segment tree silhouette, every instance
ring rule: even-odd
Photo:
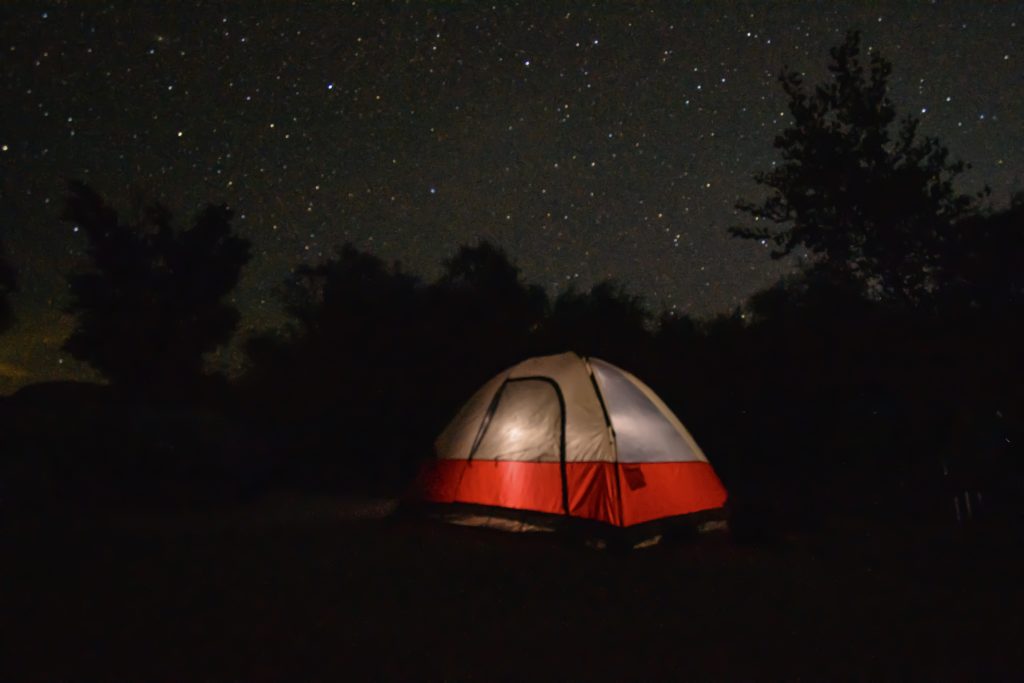
[[[333,258],[316,266],[302,265],[292,272],[281,291],[282,304],[294,323],[286,335],[264,334],[251,339],[247,345],[251,368],[257,372],[284,372],[283,381],[303,386],[309,392],[336,391],[339,386],[349,391],[383,384],[379,370],[395,371],[405,352],[408,338],[401,330],[412,331],[419,288],[419,280],[403,273],[397,264],[390,268],[378,258],[347,244],[337,250]]]
[[[438,366],[424,361],[424,292],[420,280],[347,243],[330,259],[317,265],[299,265],[287,279],[279,295],[291,322],[286,331],[263,333],[246,341],[248,371],[242,383],[245,401],[259,418],[259,429],[268,430],[287,443],[287,450],[302,456],[284,464],[288,476],[298,477],[297,485],[333,489],[393,484],[412,457],[427,450],[436,425],[423,426],[431,417],[432,402],[423,402],[424,369]],[[419,449],[409,445],[419,439]]]
[[[13,312],[10,305],[10,294],[16,290],[16,281],[14,271],[6,260],[2,242],[0,242],[0,334],[9,329],[13,321]]]
[[[835,317],[848,318],[856,314],[864,314],[869,304],[855,282],[847,278],[837,277],[825,264],[806,264],[801,269],[782,278],[774,284],[751,295],[744,306],[752,323],[798,323],[807,328],[808,320],[820,327],[824,321]]]
[[[249,242],[231,233],[229,208],[211,205],[200,212],[190,230],[172,229],[169,213],[158,205],[149,208],[140,224],[125,225],[99,195],[85,184],[71,183],[64,218],[81,227],[88,240],[88,251],[95,270],[70,275],[71,301],[67,310],[77,315],[77,325],[63,346],[74,358],[85,361],[109,379],[112,384],[135,392],[158,395],[190,389],[203,377],[203,356],[229,340],[240,318],[236,308],[223,300],[237,283],[242,268],[249,260]]]
[[[961,223],[955,241],[950,242],[944,254],[943,265],[944,287],[952,304],[992,315],[1005,315],[1024,306],[1024,192],[1015,194],[1008,209],[984,215],[973,216]]]
[[[518,267],[510,261],[504,250],[485,240],[474,246],[461,246],[453,257],[444,262],[444,271],[437,284],[442,289],[460,296],[473,307],[478,320],[497,317],[494,312],[496,307],[501,309],[500,318],[532,326],[545,313],[546,299],[543,289],[536,285],[524,284]]]
[[[780,247],[771,254],[778,259],[802,247],[834,279],[851,281],[870,298],[918,302],[939,286],[942,255],[955,230],[955,223],[972,212],[975,199],[954,190],[953,181],[967,166],[950,160],[948,150],[935,138],[918,136],[918,120],[908,115],[893,129],[897,113],[887,93],[891,64],[876,52],[862,62],[859,32],[849,32],[844,42],[831,50],[830,79],[808,92],[799,73],[785,70],[779,77],[788,99],[793,123],[774,140],[785,161],[774,169],[754,175],[757,182],[772,191],[762,203],[741,202],[736,207],[750,214],[758,225],[734,227],[729,232],[742,238],[770,240]]]
[[[275,425],[275,434],[289,442],[289,451],[303,453],[303,461],[292,463],[297,477],[307,464],[318,474],[315,486],[342,487],[394,483],[418,458],[430,453],[431,443],[467,395],[498,370],[521,359],[528,351],[529,337],[546,310],[544,290],[526,286],[503,251],[485,242],[473,247],[462,247],[446,262],[441,278],[429,286],[351,245],[344,245],[327,263],[297,268],[282,288],[281,300],[293,323],[284,333],[260,335],[246,343],[249,368],[244,384],[249,404],[259,413],[261,429]],[[352,458],[339,458],[339,443]]]
[[[572,350],[585,355],[593,355],[631,367],[636,368],[644,356],[651,338],[646,326],[649,314],[640,298],[631,294],[615,281],[602,281],[585,293],[571,288],[559,295],[553,304],[551,312],[539,332],[541,346],[548,352]]]
[[[296,268],[283,289],[283,301],[286,311],[299,323],[302,334],[330,338],[331,343],[351,344],[357,335],[365,331],[354,327],[353,323],[367,323],[369,319],[394,314],[393,306],[401,299],[409,299],[418,284],[417,279],[402,272],[399,263],[390,268],[378,257],[360,251],[350,244],[346,244],[336,251],[335,257],[317,266],[304,265]]]
[[[517,362],[527,353],[531,334],[541,324],[547,308],[547,297],[541,286],[524,284],[518,267],[510,261],[503,249],[484,241],[474,246],[461,246],[452,258],[445,261],[443,274],[431,289],[431,323],[435,341],[441,346],[438,350],[448,367],[462,367],[472,387],[493,374],[495,369]]]

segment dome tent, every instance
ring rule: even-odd
[[[538,528],[513,515],[495,513],[522,512],[597,521],[617,527],[628,527],[666,518],[722,508],[728,495],[702,451],[678,419],[652,390],[631,374],[598,358],[583,358],[572,352],[528,359],[493,377],[466,403],[436,441],[436,458],[425,465],[418,483],[418,497],[429,503],[460,504],[455,521],[503,526],[512,529]]]

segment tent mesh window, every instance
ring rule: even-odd
[[[700,460],[688,442],[677,429],[630,379],[615,367],[593,358],[592,366],[599,382],[603,398],[615,430],[619,462],[648,462]]]
[[[498,403],[476,450],[472,456],[474,460],[558,461],[560,451],[561,411],[556,391],[549,383],[538,380],[519,380],[506,383],[502,390]]]

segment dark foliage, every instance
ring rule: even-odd
[[[539,330],[538,347],[541,352],[555,353],[570,349],[584,355],[592,355],[633,368],[646,353],[650,334],[646,326],[650,315],[639,298],[632,295],[615,282],[606,281],[597,284],[589,292],[580,292],[573,288],[562,293],[554,301],[551,312]]]
[[[442,276],[431,290],[430,313],[442,354],[448,354],[449,361],[465,368],[473,376],[483,379],[492,374],[493,367],[514,364],[528,351],[531,334],[540,324],[547,312],[547,297],[541,286],[524,284],[518,269],[503,250],[487,242],[473,246],[461,246],[452,258],[445,262]]]
[[[412,408],[423,389],[416,330],[421,320],[425,298],[420,281],[403,273],[397,265],[389,267],[379,259],[346,245],[330,260],[318,266],[298,268],[286,283],[281,297],[295,324],[283,332],[262,334],[246,342],[249,369],[241,384],[246,388],[244,399],[268,429],[268,436],[285,442],[300,458],[283,464],[291,475],[333,488],[372,485],[384,475],[392,481],[409,437],[420,433],[415,427],[424,413]],[[368,472],[360,464],[370,462],[381,470]]]
[[[772,192],[764,202],[738,205],[754,217],[756,226],[733,228],[735,236],[774,241],[774,258],[805,250],[810,257],[801,272],[754,296],[746,306],[751,323],[747,328],[707,332],[720,339],[695,373],[711,366],[715,377],[731,380],[745,427],[741,435],[729,434],[709,416],[709,433],[728,437],[719,445],[731,455],[720,465],[734,473],[734,493],[755,498],[764,493],[764,482],[798,475],[810,479],[823,489],[787,492],[785,497],[819,510],[849,508],[954,511],[952,491],[1002,489],[1004,502],[1019,494],[1021,462],[1013,449],[1024,407],[1012,378],[1024,370],[1015,350],[1024,340],[1021,318],[1021,271],[1024,236],[1019,199],[1007,211],[982,213],[973,197],[956,192],[952,182],[965,169],[937,139],[917,136],[917,121],[908,116],[893,130],[898,115],[887,94],[891,65],[876,53],[863,63],[857,33],[849,33],[845,42],[832,50],[831,79],[808,92],[798,74],[786,72],[781,77],[794,122],[775,142],[785,163],[755,178]],[[774,471],[762,471],[758,463],[768,461]]]
[[[73,518],[84,512],[111,509],[154,510],[216,505],[246,499],[265,491],[272,472],[266,448],[224,409],[228,399],[223,391],[186,402],[146,401],[104,385],[70,382],[51,382],[27,386],[13,396],[0,398],[0,430],[4,435],[4,446],[0,451],[0,508],[17,507],[37,513],[55,512]]]
[[[422,452],[464,398],[497,369],[512,364],[527,354],[531,332],[543,317],[547,300],[541,288],[525,285],[503,251],[485,242],[473,247],[463,247],[446,264],[440,280],[428,286],[348,244],[325,264],[297,269],[283,289],[282,299],[295,324],[283,332],[260,335],[246,343],[249,370],[242,382],[256,415],[292,448],[303,452],[304,462],[283,463],[289,474],[302,480],[308,472],[303,463],[318,462],[313,475],[320,487],[390,487],[413,470]]]
[[[975,200],[954,190],[953,181],[965,168],[964,163],[950,161],[948,150],[935,138],[918,136],[918,120],[908,115],[896,125],[897,113],[887,94],[891,65],[875,51],[863,62],[858,32],[849,33],[844,43],[831,50],[830,79],[809,92],[798,72],[784,71],[780,78],[794,122],[774,141],[785,162],[770,171],[756,174],[756,181],[771,191],[763,203],[742,202],[737,207],[750,214],[759,225],[733,228],[732,233],[740,237],[772,241],[780,247],[772,255],[781,257],[803,247],[834,278],[855,282],[865,294],[878,299],[917,303],[926,298],[942,280],[943,254],[956,239],[956,222],[971,214]]]
[[[64,217],[80,226],[86,236],[93,271],[73,274],[69,279],[71,300],[67,310],[77,316],[77,325],[63,347],[75,358],[86,362],[108,378],[112,384],[138,394],[159,395],[196,386],[203,376],[203,356],[229,340],[240,318],[235,307],[226,301],[249,257],[249,242],[231,233],[231,211],[225,206],[210,206],[201,212],[190,229],[177,231],[170,224],[168,212],[156,205],[148,210],[144,221],[136,225],[124,224],[95,191],[80,183],[72,183]]]
[[[944,296],[943,306],[947,308],[966,309],[985,316],[1000,318],[1019,316],[1024,308],[1024,191],[1015,195],[1008,209],[983,215],[973,216],[959,224],[959,229],[943,253],[941,290]]]

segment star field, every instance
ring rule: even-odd
[[[206,202],[226,202],[235,209],[237,230],[253,242],[253,258],[236,293],[245,332],[280,321],[273,292],[295,264],[321,260],[347,240],[430,279],[458,245],[485,238],[502,244],[531,280],[556,291],[614,277],[655,307],[702,315],[729,310],[793,265],[769,261],[765,246],[729,239],[725,229],[743,219],[733,210],[736,200],[759,196],[751,176],[777,159],[771,140],[787,123],[788,110],[776,77],[783,65],[806,72],[811,84],[824,76],[828,50],[852,27],[893,62],[892,95],[899,111],[921,117],[923,133],[940,137],[956,156],[974,164],[963,189],[991,185],[996,206],[1024,185],[1024,6],[1019,3],[500,3],[319,3],[277,4],[21,3],[0,8],[2,71],[0,236],[19,275],[18,326],[0,340],[0,391],[37,379],[82,374],[57,351],[71,322],[62,313],[65,272],[82,264],[83,235],[59,219],[65,178],[84,179],[129,215],[141,201],[160,200],[184,223]]]

